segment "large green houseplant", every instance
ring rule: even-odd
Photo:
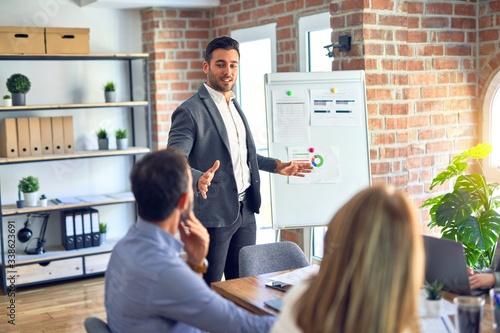
[[[431,220],[428,224],[429,228],[440,227],[441,237],[463,243],[468,266],[479,269],[490,267],[493,258],[500,229],[500,216],[495,210],[500,204],[500,199],[495,191],[499,188],[499,183],[493,182],[488,183],[481,172],[468,172],[473,165],[481,171],[480,160],[488,156],[492,150],[491,144],[484,143],[467,150],[454,157],[448,167],[433,179],[430,188],[430,190],[449,181],[455,180],[453,191],[442,195],[427,199],[421,207],[430,207],[430,214]]]

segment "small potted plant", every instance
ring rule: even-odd
[[[45,194],[42,194],[39,198],[39,205],[42,207],[46,207],[48,202],[47,198]]]
[[[112,81],[108,81],[103,85],[103,89],[105,93],[105,101],[108,103],[112,103],[116,101],[116,91],[115,93],[116,88],[115,83]]]
[[[24,196],[25,205],[28,207],[36,207],[38,198],[37,192],[40,186],[38,178],[33,176],[29,176],[21,179],[18,185],[20,190]]]
[[[96,132],[96,133],[98,140],[98,146],[99,150],[108,150],[109,144],[109,140],[107,131],[103,127]]]
[[[434,318],[439,317],[441,309],[441,297],[440,293],[443,288],[443,284],[436,280],[434,282],[430,283],[426,281],[424,287],[427,293],[427,297],[425,302],[426,312],[428,318]]]
[[[18,74],[14,74],[7,79],[6,85],[8,90],[12,95],[12,105],[17,106],[21,106],[26,105],[25,94],[30,90],[31,86],[30,80],[25,75],[17,73]]]
[[[99,226],[100,240],[100,245],[102,245],[106,243],[106,242],[107,224],[104,222],[99,222]]]
[[[21,189],[19,184],[18,186],[18,200],[16,202],[17,208],[24,208],[24,200],[22,198],[21,193]]]
[[[127,133],[127,129],[117,129],[115,132],[116,143],[118,151],[119,150],[126,150],[128,147]]]
[[[12,100],[10,95],[7,94],[3,96],[3,100],[4,104],[5,107],[9,107],[12,106]]]

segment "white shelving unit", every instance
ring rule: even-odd
[[[9,176],[2,172],[3,167],[15,164],[24,164],[36,162],[51,163],[59,161],[100,158],[107,158],[119,156],[132,159],[132,165],[135,160],[136,156],[150,152],[152,147],[151,124],[151,115],[149,87],[149,67],[148,54],[99,54],[77,55],[41,55],[0,55],[0,61],[29,61],[43,64],[44,61],[119,61],[128,63],[128,73],[129,101],[112,103],[50,104],[4,107],[0,107],[0,114],[15,118],[16,112],[41,111],[49,113],[54,110],[68,110],[76,117],[87,109],[94,109],[101,108],[106,109],[113,108],[129,112],[131,126],[130,130],[131,146],[126,150],[81,150],[73,153],[9,158],[0,156],[0,181]],[[2,261],[0,274],[2,283],[3,293],[6,294],[11,282],[7,279],[15,275],[15,288],[19,287],[48,282],[60,281],[69,279],[102,274],[105,270],[114,244],[114,240],[109,240],[105,245],[74,250],[65,250],[62,245],[45,247],[46,253],[35,255],[28,255],[19,251],[14,254],[9,251],[12,236],[9,232],[5,233],[7,219],[20,215],[48,212],[57,212],[69,209],[134,203],[133,197],[109,197],[109,199],[96,202],[84,202],[76,204],[57,205],[49,203],[48,207],[28,207],[20,209],[13,204],[3,204],[0,189],[0,248]],[[144,122],[146,137],[146,147],[136,147],[136,126],[134,114],[137,108],[147,116]],[[145,85],[145,100],[138,101],[134,100],[134,80],[142,80]],[[137,61],[142,62],[144,67],[142,72],[143,77],[135,79],[133,74],[132,63]],[[128,226],[135,222],[136,216],[129,216]],[[118,179],[114,181],[129,183],[127,179]],[[92,177],[89,177],[88,182],[93,182]]]

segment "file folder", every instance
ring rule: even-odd
[[[92,233],[92,246],[99,246],[100,244],[99,220],[99,214],[98,210],[91,208],[90,211],[91,215]]]
[[[83,211],[82,209],[83,228],[84,242],[83,246],[86,248],[88,247],[92,247],[92,240],[93,236],[92,233],[91,214],[90,210],[86,209],[84,209]]]
[[[17,131],[16,118],[7,118],[2,121],[2,125],[0,135],[0,156],[7,157],[18,157]]]
[[[61,117],[51,117],[52,131],[52,143],[53,153],[56,154],[60,154],[64,153],[64,141],[63,122],[63,118]]]
[[[18,151],[18,155],[21,156],[30,156],[31,154],[29,138],[29,123],[28,118],[17,118],[17,127]]]
[[[42,154],[53,154],[52,141],[52,131],[51,118],[49,117],[42,117],[40,119],[41,141],[42,150]]]
[[[75,210],[73,215],[74,221],[75,241],[75,249],[79,249],[84,247],[84,243],[83,224],[82,215],[80,211],[76,210]]]
[[[40,124],[39,118],[35,117],[30,117],[32,118],[28,118],[29,128],[30,147],[30,151],[31,155],[42,155],[41,145],[41,141]]]
[[[74,142],[74,136],[73,117],[71,116],[64,116],[63,119],[63,130],[64,148],[64,152],[67,153],[72,153],[75,151]]]
[[[62,234],[61,232],[62,239],[62,243],[65,249],[67,250],[71,250],[75,249],[74,223],[73,212],[74,211],[62,211],[61,213],[62,219],[61,224],[62,222]]]

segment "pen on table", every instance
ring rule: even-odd
[[[51,200],[54,204],[59,205],[63,205],[62,201],[60,201],[60,200],[56,198]]]

